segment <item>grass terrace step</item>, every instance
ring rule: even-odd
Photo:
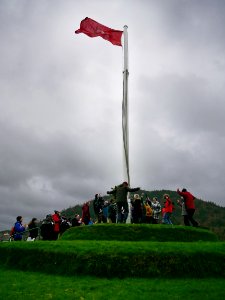
[[[61,240],[54,242],[37,241],[32,243],[30,242],[22,242],[0,243],[0,266],[10,269],[15,269],[19,270],[72,276],[77,275],[91,275],[109,278],[116,277],[123,278],[127,277],[152,278],[200,278],[225,277],[225,243],[219,242],[159,242],[97,241],[92,240],[82,241],[66,241]]]
[[[160,225],[134,224],[98,224],[91,226],[83,226],[75,227],[71,228],[65,232],[61,238],[63,240],[106,240],[129,241],[158,241],[162,242],[169,241],[192,242],[197,241],[217,241],[218,239],[216,235],[212,232],[208,230],[199,228],[188,227],[182,226]]]

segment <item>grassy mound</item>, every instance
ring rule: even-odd
[[[133,224],[97,224],[93,226],[85,226],[75,227],[71,228],[65,232],[61,238],[63,240],[103,240],[132,241],[158,241],[163,242],[170,241],[183,242],[206,241],[217,241],[218,239],[216,235],[212,232],[204,229],[190,227],[180,226],[154,225],[140,224],[141,225]]]
[[[194,242],[190,243],[174,242],[148,242],[90,241],[67,241],[47,242],[41,241],[32,243],[26,242],[22,242],[0,243],[0,266],[12,269],[17,269],[25,271],[36,271],[61,275],[92,275],[102,277],[118,277],[122,278],[127,277],[156,278],[194,278],[225,277],[225,243],[219,242]]]
[[[59,241],[53,242],[37,241],[33,243],[25,242],[0,243],[0,266],[5,268],[48,273],[62,275],[91,275],[110,278],[112,277],[169,278],[194,278],[225,277],[225,243],[217,242],[216,235],[207,230],[196,228],[178,226],[148,225],[101,224],[97,225],[72,228],[65,232]]]

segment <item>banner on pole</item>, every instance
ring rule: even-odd
[[[89,36],[90,37],[101,37],[106,40],[107,40],[113,44],[113,45],[122,46],[121,39],[123,32],[124,31],[116,30],[112,29],[101,24],[95,21],[90,18],[86,17],[85,19],[81,21],[79,29],[75,31],[76,34],[83,33]]]

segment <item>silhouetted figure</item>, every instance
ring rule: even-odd
[[[53,240],[54,238],[54,233],[53,226],[54,226],[51,214],[49,214],[49,216],[48,214],[44,220],[43,220],[41,225],[40,227],[41,235],[44,241],[45,240]]]
[[[30,240],[31,238],[32,240],[37,238],[39,231],[37,224],[37,218],[33,218],[28,225],[29,233]]]

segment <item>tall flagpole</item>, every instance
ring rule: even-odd
[[[123,42],[124,40],[123,47],[123,93],[122,114],[122,121],[123,141],[123,145],[124,169],[125,177],[129,185],[130,184],[129,155],[129,128],[128,107],[128,78],[129,74],[128,67],[128,31],[127,33],[128,26],[126,25],[124,26],[123,37]]]

